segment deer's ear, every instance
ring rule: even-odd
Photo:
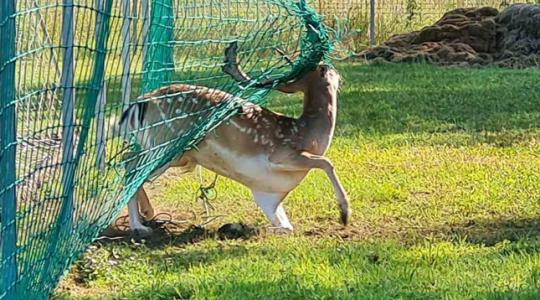
[[[304,87],[303,80],[298,80],[293,82],[278,86],[278,90],[281,92],[286,93],[290,93],[288,94],[299,92],[304,90]]]

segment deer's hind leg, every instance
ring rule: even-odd
[[[151,204],[147,195],[143,187],[141,187],[137,193],[137,200],[140,214],[146,222],[153,218],[155,214],[154,209]]]
[[[139,208],[139,202],[144,201],[142,198],[148,199],[144,190],[142,186],[137,192],[133,198],[128,202],[128,215],[130,228],[134,234],[141,236],[149,236],[152,232],[152,228],[143,225],[142,221],[140,217]]]
[[[259,206],[272,224],[279,229],[284,229],[290,231],[294,230],[291,224],[282,204],[282,200],[286,197],[287,193],[276,193],[266,192],[252,191],[254,199]]]

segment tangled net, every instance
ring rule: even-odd
[[[180,0],[64,0],[60,3],[47,0],[5,1],[0,4],[0,36],[2,43],[0,58],[0,207],[1,248],[0,259],[0,299],[45,299],[70,265],[112,220],[148,177],[174,157],[195,146],[208,132],[236,113],[243,100],[262,104],[270,90],[257,88],[256,82],[270,78],[284,82],[295,79],[327,57],[332,45],[316,13],[303,1],[281,0],[226,0],[202,1]],[[219,105],[193,109],[187,102],[181,114],[195,116],[194,123],[179,129],[176,136],[150,149],[138,149],[130,139],[131,134],[116,126],[123,111],[141,95],[156,88],[179,82],[223,90],[235,96],[233,101],[221,101]],[[242,87],[221,71],[224,50],[231,42],[237,42],[241,64],[253,79],[253,83]],[[170,120],[165,119],[154,125],[165,130]]]

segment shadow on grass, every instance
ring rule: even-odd
[[[182,287],[167,285],[162,287],[158,290],[151,287],[142,290],[134,294],[127,295],[129,299],[190,299],[194,298],[227,299],[347,299],[346,294],[352,299],[361,299],[359,294],[353,291],[349,294],[344,290],[334,289],[322,287],[306,288],[299,287],[295,288],[289,288],[291,282],[286,280],[274,281],[267,281],[262,278],[256,281],[242,280],[242,278],[237,279],[225,282],[214,282],[213,284],[220,287],[219,295],[214,294],[208,295],[199,294],[190,287]]]
[[[401,223],[382,227],[376,224],[370,224],[354,223],[346,227],[341,227],[338,229],[331,227],[320,227],[308,230],[303,233],[306,237],[318,238],[333,237],[346,241],[359,241],[375,239],[379,240],[392,239],[398,239],[405,245],[414,245],[421,241],[430,238],[437,240],[460,242],[479,245],[492,246],[504,241],[520,243],[524,241],[533,240],[540,240],[540,216],[532,218],[520,219],[497,219],[469,220],[462,223],[449,224],[429,226],[424,227],[420,226],[407,226]],[[540,253],[540,245],[533,245],[525,249],[515,249],[522,250],[528,253]]]
[[[453,224],[432,229],[432,231],[428,230],[422,234],[431,233],[438,235],[442,235],[448,237],[456,237],[460,239],[465,239],[466,243],[480,244],[488,246],[492,246],[503,241],[516,242],[540,238],[540,217],[535,218],[519,219],[480,220],[471,220],[461,224]],[[528,252],[540,252],[540,248],[536,246]]]
[[[439,238],[445,240],[457,240],[472,244],[491,246],[504,241],[515,242],[534,239],[540,239],[540,216],[527,218],[471,219],[464,222],[423,227],[411,227],[395,225],[400,228],[372,226],[368,224],[353,223],[346,227],[324,226],[309,229],[303,232],[304,236],[313,238],[334,237],[344,240],[362,240],[366,238],[385,238],[398,237],[413,243],[420,239],[431,237]],[[257,238],[261,233],[261,229],[255,226],[238,223],[222,225],[219,229],[211,229],[196,225],[186,225],[182,226],[159,223],[146,224],[153,228],[153,233],[146,237],[136,236],[128,230],[120,230],[110,227],[103,231],[98,242],[103,245],[109,245],[144,244],[147,249],[162,249],[169,246],[179,246],[198,243],[208,239],[217,240],[231,239],[246,240]],[[540,252],[540,248],[535,247],[533,252]]]
[[[269,281],[263,278],[254,280],[239,278],[233,280],[212,282],[212,284],[219,287],[219,294],[204,295],[189,286],[176,286],[168,284],[161,286],[147,287],[135,293],[119,297],[117,299],[191,299],[195,297],[227,299],[295,299],[436,299],[445,298],[445,291],[399,291],[408,283],[402,282],[385,283],[386,289],[376,284],[358,286],[354,284],[346,284],[333,288],[325,286],[317,286],[309,287],[291,284],[300,280],[291,276],[287,276],[279,281]],[[455,299],[469,299],[503,300],[533,300],[540,299],[540,289],[531,289],[526,288],[503,291],[496,290],[484,293],[478,293],[474,295],[469,295],[465,292]]]
[[[153,230],[151,235],[143,237],[133,234],[128,230],[120,230],[113,227],[112,226],[103,231],[98,241],[101,245],[107,245],[144,244],[147,249],[161,249],[167,246],[179,246],[201,242],[207,239],[240,239],[245,240],[259,235],[260,231],[257,227],[255,227],[239,223],[222,225],[218,230],[208,229],[202,226],[196,225],[188,225],[179,227],[175,224],[158,222],[150,222],[150,224],[145,224]]]
[[[535,300],[540,299],[540,288],[538,289],[521,289],[505,291],[496,291],[487,293],[479,298],[481,299],[492,300]]]
[[[436,257],[424,256],[401,243],[386,248],[366,242],[345,244],[337,251],[333,245],[315,244],[306,248],[284,248],[248,247],[240,242],[223,246],[219,244],[205,249],[192,248],[180,251],[148,251],[142,249],[145,263],[161,273],[178,276],[179,280],[147,281],[137,289],[113,295],[113,299],[178,299],[203,298],[238,299],[399,299],[442,299],[449,291],[457,300],[466,297],[473,299],[540,299],[540,291],[528,288],[507,290],[497,285],[492,286],[484,280],[477,284],[469,282],[465,287],[459,288],[454,281],[443,278],[436,285],[428,271],[432,268],[446,268],[450,277],[459,275],[455,268],[463,268],[480,263],[492,263],[503,268],[506,261],[514,261],[515,267],[522,268],[515,260],[519,257],[526,261],[529,254],[540,253],[540,217],[528,219],[480,220],[438,227],[429,232],[420,230],[415,234],[440,236],[469,243],[491,245],[507,240],[514,242],[480,253],[473,252],[460,256]],[[297,273],[291,271],[292,266],[306,258],[308,262],[314,257],[327,257],[319,261],[327,262],[334,268],[357,266],[359,279],[346,276],[334,286],[329,287],[329,282],[322,283],[315,279],[309,271]],[[192,228],[184,230],[159,242],[149,242],[144,248],[162,247],[166,245],[181,245],[190,242],[190,238],[197,230]],[[281,264],[291,262],[278,273],[265,269],[266,263]],[[215,238],[215,233],[207,232],[203,235],[199,233],[193,235],[201,238]],[[539,282],[533,269],[526,272],[533,282]],[[275,257],[277,250],[286,260]],[[242,261],[241,267],[229,261]],[[420,274],[410,272],[417,267]],[[225,268],[222,275],[217,273],[221,268]],[[309,251],[300,255],[299,251]],[[316,260],[310,268],[315,268]],[[264,263],[257,266],[259,260]],[[337,274],[340,278],[345,274]],[[190,280],[194,276],[198,279]]]

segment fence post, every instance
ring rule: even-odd
[[[122,0],[122,14],[124,17],[122,27],[122,32],[123,44],[121,57],[122,63],[121,87],[122,109],[123,112],[129,105],[131,97],[132,78],[131,77],[131,59],[130,52],[132,45],[129,44],[132,42],[131,33],[131,20],[132,16],[129,15],[131,11],[130,9],[130,0]],[[135,6],[138,4],[134,1],[131,5]]]
[[[370,0],[370,20],[369,31],[370,29],[369,35],[370,43],[370,47],[374,47],[375,45],[375,15],[376,17],[375,10],[375,0]]]
[[[60,207],[60,212],[48,241],[48,253],[55,253],[56,255],[46,257],[48,260],[41,271],[41,283],[51,281],[52,277],[58,266],[58,262],[62,259],[62,255],[57,247],[62,235],[71,222],[73,202],[74,202],[74,181],[75,165],[73,152],[75,143],[74,134],[75,115],[74,108],[75,93],[74,78],[75,69],[74,42],[74,32],[75,28],[74,17],[74,4],[73,0],[62,0],[62,18],[61,41],[63,50],[62,67],[62,72],[60,81],[62,92],[62,112],[61,116],[62,132],[62,166],[60,197],[61,202]]]
[[[149,34],[151,22],[150,15],[150,9],[149,0],[141,0],[141,12],[143,24],[142,25],[142,31],[140,37],[142,45],[142,48],[141,55],[143,62],[143,70],[144,72],[144,67],[146,63],[145,58],[146,60],[146,54],[148,49],[149,39]]]
[[[62,143],[63,147],[62,152],[62,200],[70,209],[73,202],[73,177],[75,172],[73,163],[74,139],[75,132],[74,129],[75,121],[74,110],[75,92],[74,79],[75,75],[74,36],[75,27],[74,14],[75,13],[73,0],[63,0],[62,23],[62,46],[64,51],[62,64],[61,87],[63,89],[62,100]],[[61,226],[61,224],[56,225]]]
[[[17,267],[16,255],[17,251],[16,244],[17,240],[16,223],[16,190],[15,186],[16,178],[16,142],[17,122],[15,105],[14,101],[15,97],[15,63],[14,59],[16,50],[15,40],[16,32],[16,24],[14,15],[16,11],[16,0],[2,0],[0,6],[0,40],[3,44],[0,48],[0,162],[0,206],[0,238],[1,244],[0,267],[0,299],[14,300],[16,295]]]
[[[105,169],[106,152],[106,148],[105,115],[105,111],[107,88],[105,81],[99,84],[101,84],[95,108],[96,126],[96,135],[95,139],[96,155],[96,166],[100,171]],[[102,12],[103,12],[105,8],[105,4],[103,0],[96,0],[95,7],[98,11],[96,15],[96,28],[102,28],[103,18]],[[97,41],[101,33],[96,31],[95,34],[95,40]]]
[[[103,81],[99,91],[98,98],[95,106],[96,130],[96,137],[95,141],[96,153],[96,166],[98,169],[103,171],[105,169],[106,155],[106,133],[105,114],[106,96],[107,86],[105,81]]]

